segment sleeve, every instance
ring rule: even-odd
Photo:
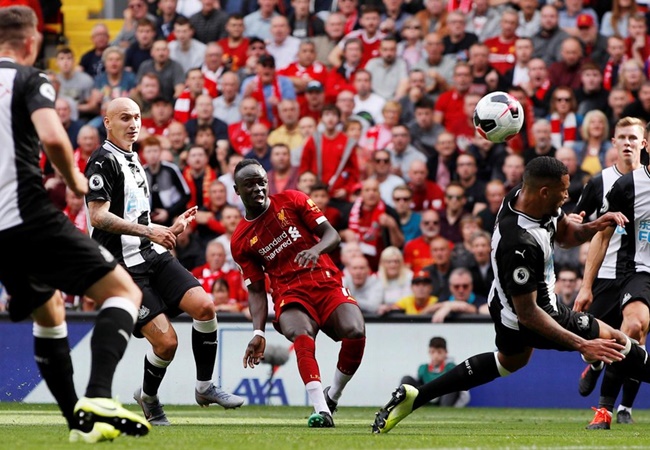
[[[256,258],[247,255],[244,249],[247,244],[246,242],[239,242],[243,239],[242,235],[237,234],[231,241],[231,249],[233,258],[239,267],[243,277],[245,286],[247,287],[251,284],[264,279],[265,275],[261,265],[257,263]]]
[[[592,214],[598,210],[601,205],[598,199],[598,190],[595,185],[596,180],[601,181],[602,177],[598,177],[592,178],[586,184],[573,212],[577,214],[583,211],[585,212],[585,219],[589,218]]]
[[[184,84],[185,82],[185,74],[181,65],[177,63],[173,65],[173,74],[172,72],[174,87],[179,84]]]
[[[54,88],[50,83],[46,75],[37,71],[34,71],[28,75],[25,84],[25,90],[23,94],[29,114],[31,114],[35,111],[42,108],[48,108],[53,109],[56,96],[56,92]]]
[[[310,171],[316,174],[315,165],[315,147],[314,140],[313,136],[308,138],[304,146],[301,158],[299,169],[299,173]]]
[[[544,277],[544,258],[543,253],[539,246],[531,243],[521,242],[506,247],[502,250],[497,252],[497,260],[499,263],[499,273],[503,273],[503,287],[506,293],[512,296],[519,295],[528,294],[537,290],[538,282],[543,281],[538,279],[538,277]]]
[[[86,195],[86,202],[99,201],[106,201],[111,202],[112,198],[112,194],[122,175],[114,159],[108,155],[104,154],[98,154],[92,156],[88,162],[86,167],[85,174],[89,181],[89,189]]]
[[[305,194],[299,191],[285,191],[285,194],[291,197],[292,202],[295,206],[298,213],[310,230],[314,230],[319,225],[328,220],[318,206]]]
[[[181,195],[178,201],[173,204],[167,209],[172,217],[178,216],[184,212],[191,197],[190,190],[182,174],[177,166],[173,165],[172,168],[173,172],[172,181],[175,187]]]
[[[630,219],[633,215],[627,206],[635,204],[626,191],[633,193],[633,189],[632,186],[627,186],[626,180],[633,175],[627,175],[616,180],[607,194],[599,211],[598,214],[600,216],[610,211],[613,212],[621,212],[624,214]]]

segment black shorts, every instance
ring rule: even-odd
[[[524,352],[527,348],[552,349],[563,351],[572,351],[573,349],[565,347],[554,341],[550,340],[531,330],[519,323],[519,330],[514,330],[503,325],[500,318],[500,309],[496,307],[491,307],[490,312],[494,321],[496,334],[495,342],[499,351],[505,355],[515,355]],[[557,304],[558,312],[553,318],[561,327],[588,340],[598,338],[600,330],[598,322],[592,314],[573,311],[558,300]],[[499,302],[492,302],[492,306]]]
[[[183,312],[178,308],[181,300],[189,289],[201,286],[197,279],[189,272],[168,252],[160,254],[151,249],[142,252],[146,262],[127,269],[130,274],[143,293],[143,299],[135,326],[134,336],[142,338],[141,328],[160,314],[164,314],[171,318],[175,317]]]
[[[623,282],[619,294],[621,311],[628,304],[635,301],[640,301],[646,304],[650,309],[650,273],[642,272],[638,272],[628,276]]]
[[[616,329],[620,328],[622,318],[620,301],[621,293],[621,283],[619,279],[607,279],[595,278],[592,289],[593,301],[588,311],[595,317],[601,320]]]
[[[5,285],[10,296],[9,308],[11,320],[18,321],[27,318],[33,310],[42,305],[59,289],[68,294],[82,295],[94,284],[114,269],[117,263],[110,252],[81,232],[60,211],[45,215],[36,223],[25,223],[7,230],[0,232],[0,246],[3,250],[0,259],[0,280]]]

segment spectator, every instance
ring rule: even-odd
[[[424,99],[432,100],[434,97],[428,94],[426,88],[426,75],[421,69],[413,69],[409,71],[408,78],[401,82],[397,92],[398,102],[401,108],[400,123],[410,125],[415,117],[415,105],[420,101]],[[433,102],[430,110],[433,110]]]
[[[500,31],[499,35],[485,40],[485,44],[490,48],[489,62],[491,66],[495,68],[500,75],[504,75],[507,71],[512,69],[515,63],[514,46],[517,37],[515,33],[518,26],[519,16],[517,12],[513,9],[507,9],[501,14]]]
[[[530,83],[529,70],[528,66],[532,58],[534,49],[532,40],[529,38],[523,38],[519,37],[515,42],[514,48],[515,64],[513,68],[504,74],[503,83],[509,86],[525,86]],[[538,1],[536,0],[524,0],[527,1]]]
[[[227,203],[237,207],[243,215],[244,209],[239,196],[234,189],[234,171],[237,165],[244,157],[238,153],[232,153],[227,156],[227,171],[218,178],[226,187],[227,193]]]
[[[457,123],[458,128],[449,131],[455,135],[455,147],[461,152],[467,152],[472,142],[477,134],[473,119],[474,112],[478,103],[483,95],[471,92],[470,92],[465,95],[463,102],[463,111],[465,119],[463,123]]]
[[[442,41],[444,46],[444,54],[453,56],[458,61],[467,61],[469,57],[468,51],[471,46],[479,42],[478,37],[474,33],[466,31],[466,15],[460,10],[455,10],[448,13],[446,21],[448,33],[444,36]]]
[[[447,9],[444,0],[425,0],[424,3],[425,9],[418,12],[415,16],[420,22],[422,29],[425,33],[438,33],[441,37],[445,35],[447,31],[446,26]]]
[[[79,120],[73,120],[71,117],[71,104],[72,100],[67,98],[60,97],[55,100],[55,110],[69,138],[70,142],[77,142],[78,133],[83,125],[83,121]]]
[[[188,203],[188,207],[196,206],[204,210],[209,208],[209,191],[211,183],[217,178],[217,174],[208,165],[208,153],[202,146],[195,145],[189,148],[187,155],[187,167],[183,170],[183,175],[190,190],[190,200]]]
[[[420,60],[424,58],[423,33],[419,22],[415,17],[410,17],[404,21],[401,34],[402,39],[397,46],[397,57],[405,61],[408,70],[411,70]]]
[[[330,56],[330,61],[338,65],[341,61],[340,55],[344,48],[346,40],[358,38],[362,43],[362,53],[360,65],[363,69],[367,62],[371,59],[379,56],[379,48],[381,42],[387,35],[379,29],[381,17],[379,9],[371,5],[364,5],[361,9],[361,13],[359,22],[361,29],[351,31],[346,34]]]
[[[103,71],[102,56],[105,49],[109,47],[110,38],[108,29],[104,23],[98,23],[92,27],[90,39],[94,47],[82,55],[79,64],[85,73],[94,79]]]
[[[411,189],[413,198],[411,204],[412,209],[419,212],[429,209],[433,209],[440,212],[444,207],[444,191],[438,184],[428,179],[428,171],[425,163],[417,160],[412,162],[408,172],[408,187]]]
[[[443,189],[449,184],[455,172],[456,160],[460,153],[457,148],[455,136],[451,133],[445,131],[439,135],[435,148],[436,152],[427,161],[428,176],[430,180],[434,180]]]
[[[157,35],[167,40],[168,39],[172,40],[174,38],[173,29],[174,24],[179,17],[183,17],[176,11],[178,0],[159,0],[157,4],[158,8],[157,21],[156,19]]]
[[[268,178],[269,194],[273,195],[289,189],[295,190],[297,187],[297,181],[298,175],[297,168],[291,166],[290,151],[289,147],[285,144],[280,143],[272,146],[270,150],[270,160],[271,170],[268,171]]]
[[[444,45],[441,36],[436,33],[429,33],[425,35],[424,42],[425,57],[415,64],[414,68],[422,70],[426,75],[426,84],[428,92],[436,91],[441,92],[446,91],[447,85],[453,83],[453,76],[456,60],[452,55],[444,54]],[[440,0],[429,0],[437,2]]]
[[[387,100],[391,100],[396,98],[396,92],[400,81],[408,76],[406,62],[401,59],[397,59],[397,38],[389,36],[382,40],[379,49],[379,57],[373,58],[368,61],[365,69],[371,74],[373,92]]]
[[[455,244],[462,241],[462,235],[460,225],[461,220],[465,213],[465,205],[467,201],[464,188],[456,182],[452,182],[445,188],[445,202],[446,206],[444,210],[440,212],[440,234],[451,242]]]
[[[403,0],[382,0],[384,12],[381,15],[379,28],[383,33],[398,35],[404,28],[406,21],[412,18],[411,14],[405,11]]]
[[[414,161],[418,161],[426,163],[427,157],[420,151],[410,144],[410,135],[407,127],[403,125],[398,125],[393,127],[392,134],[391,163],[393,172],[407,181],[410,180],[409,170]]]
[[[136,28],[135,41],[127,49],[125,55],[125,67],[135,73],[137,73],[140,66],[143,62],[151,59],[151,50],[156,37],[156,31],[154,23],[148,19],[145,18],[138,21]]]
[[[326,20],[324,27],[325,32],[324,34],[313,37],[312,42],[314,43],[316,51],[316,59],[330,69],[332,65],[329,60],[329,55],[337,46],[345,34],[345,17],[340,13],[330,13]],[[353,3],[349,1],[346,3]]]
[[[488,92],[503,88],[501,86],[505,84],[504,77],[494,69],[489,61],[490,55],[490,49],[486,44],[476,43],[471,46],[469,50],[469,63],[471,68],[472,80],[472,84],[469,90],[468,94],[479,95],[479,99]],[[473,111],[469,114],[465,113],[466,119],[473,117]],[[454,130],[447,130],[454,132]]]
[[[226,252],[223,244],[215,240],[208,242],[205,251],[205,264],[194,268],[191,272],[197,279],[205,291],[209,293],[213,293],[213,285],[219,280],[225,281],[227,287],[229,299],[235,299],[234,304],[235,308],[221,308],[224,310],[234,312],[239,312],[245,305],[247,301],[247,295],[242,278],[241,272],[235,268],[229,267],[226,263]]]
[[[599,66],[605,64],[609,57],[607,53],[607,38],[598,32],[598,28],[592,17],[587,14],[582,14],[578,16],[577,25],[577,32],[576,36],[582,44],[585,58],[593,62]]]
[[[451,294],[448,299],[437,303],[427,308],[425,313],[433,313],[432,322],[437,323],[443,323],[452,314],[488,314],[487,305],[487,299],[474,293],[471,273],[466,268],[457,268],[452,271],[449,278],[449,286]]]
[[[311,199],[322,212],[333,227],[338,231],[340,231],[342,224],[342,218],[341,213],[337,208],[330,206],[330,198],[327,185],[321,182],[317,182],[311,187],[309,195]],[[340,259],[339,252],[335,252],[336,260]]]
[[[551,127],[551,140],[553,147],[557,148],[564,147],[574,148],[577,142],[580,138],[578,130],[582,123],[583,116],[576,114],[577,104],[574,92],[571,88],[564,86],[559,86],[553,92],[549,118]]]
[[[300,165],[300,172],[310,171],[317,174],[319,180],[325,183],[329,186],[331,196],[336,199],[344,201],[353,191],[354,186],[358,183],[360,177],[355,148],[355,142],[347,138],[345,134],[336,130],[340,117],[340,111],[334,106],[328,106],[324,108],[321,121],[324,127],[323,133],[318,132],[306,141],[302,154]],[[326,156],[324,149],[329,149]]]
[[[644,65],[633,59],[629,59],[622,64],[618,86],[623,88],[634,98],[638,99],[641,87],[647,79],[646,75],[644,72]]]
[[[368,259],[371,268],[376,271],[378,267],[379,256],[385,247],[392,246],[400,248],[404,245],[404,238],[399,225],[399,217],[393,208],[385,205],[379,194],[379,184],[377,180],[369,179],[362,183],[361,195],[355,201],[349,214],[347,229],[340,232],[342,240],[358,242],[363,253]]]
[[[136,30],[139,19],[147,19],[153,23],[156,23],[156,17],[149,13],[147,7],[145,0],[129,0],[127,8],[124,9],[124,20],[123,25],[120,31],[113,41],[111,45],[118,46],[123,49],[127,48],[136,41]]]
[[[99,134],[96,128],[89,125],[83,125],[80,129],[77,135],[77,141],[78,146],[75,150],[73,155],[75,162],[81,173],[85,172],[86,165],[89,158],[93,151],[94,151],[99,147],[100,143]]]
[[[267,172],[271,170],[271,148],[267,142],[269,134],[269,129],[264,123],[257,123],[252,125],[250,129],[251,147],[248,153],[244,154],[244,158],[250,158],[259,161]]]
[[[300,112],[298,104],[295,100],[282,100],[278,106],[278,112],[282,125],[271,132],[268,139],[269,145],[286,144],[292,153],[301,151],[304,140],[298,128],[298,121],[300,117]],[[294,160],[292,155],[292,161]]]
[[[167,128],[167,139],[169,140],[170,148],[173,158],[173,162],[181,169],[185,168],[185,163],[190,144],[184,125],[180,122],[172,121]]]
[[[407,315],[420,315],[427,314],[427,309],[437,303],[438,298],[432,295],[432,281],[429,273],[424,269],[414,273],[411,282],[411,295],[404,296],[394,303],[387,305],[382,305],[379,309],[379,314],[384,314],[391,311],[401,311]]]
[[[451,89],[442,93],[435,104],[434,121],[442,126],[447,130],[455,129],[466,120],[464,109],[464,97],[471,87],[472,81],[471,67],[467,63],[459,62],[454,69],[453,84]]]
[[[338,13],[342,15],[344,19],[344,34],[350,33],[352,31],[359,28],[359,6],[357,0],[343,0],[345,1],[337,3]]]
[[[136,86],[136,79],[133,73],[126,71],[124,65],[124,53],[122,49],[118,47],[109,47],[103,53],[102,60],[104,67],[104,72],[100,73],[95,79],[95,86],[89,102],[98,104],[120,97],[125,97],[129,96],[129,92]]]
[[[326,88],[326,97],[328,102],[334,101],[339,93],[346,90],[356,94],[356,87],[354,83],[357,71],[361,70],[362,46],[362,42],[358,39],[350,39],[345,42],[342,55],[343,59],[342,63],[333,67],[329,73]]]
[[[612,3],[612,7],[611,11],[606,11],[603,16],[600,31],[602,35],[606,37],[617,36],[624,38],[628,37],[629,18],[637,14],[638,6],[635,1],[625,0],[614,0]]]
[[[441,236],[436,236],[431,242],[429,248],[433,263],[423,268],[430,273],[433,281],[433,294],[440,299],[445,299],[450,296],[449,283],[449,277],[453,267],[451,262],[452,244],[448,240]]]
[[[598,110],[603,111],[607,108],[607,102],[608,92],[603,89],[603,76],[599,69],[595,64],[589,63],[584,63],[581,68],[581,87],[576,90],[576,99],[578,103],[577,113],[584,116],[590,111]]]
[[[131,95],[131,99],[137,103],[140,108],[143,119],[147,118],[151,118],[151,110],[154,101],[159,98],[164,98],[167,100],[162,94],[160,88],[160,82],[156,74],[152,73],[146,73],[141,78]]]
[[[240,107],[241,97],[239,93],[239,78],[232,72],[226,72],[221,77],[219,82],[220,86],[221,94],[213,100],[214,117],[224,122],[228,125],[241,121]]]
[[[560,46],[570,35],[560,28],[558,24],[559,19],[557,8],[551,4],[547,4],[541,8],[541,29],[532,37],[534,46],[534,58],[540,58],[549,66],[560,59]]]
[[[223,50],[223,62],[231,71],[236,72],[245,65],[248,57],[247,53],[249,44],[249,39],[244,36],[244,24],[243,17],[239,14],[231,14],[227,20],[225,27],[227,36],[221,39],[217,42]]]
[[[188,19],[184,17],[179,17],[174,24],[174,33],[176,40],[169,43],[169,50],[171,59],[179,63],[186,74],[192,69],[200,67],[204,61],[206,49],[206,45],[194,38],[195,31],[192,25]]]
[[[426,210],[421,213],[420,230],[422,235],[412,240],[408,241],[404,247],[404,257],[405,263],[414,273],[434,263],[430,247],[432,242],[440,233],[440,217],[437,211],[431,210]]]
[[[185,88],[183,91],[177,98],[174,105],[174,119],[184,124],[190,120],[196,118],[196,113],[195,104],[197,97],[207,92],[204,89],[204,79],[203,74],[200,68],[196,67],[187,72],[185,80]]]
[[[238,303],[236,299],[231,298],[227,281],[221,278],[217,278],[213,283],[211,293],[216,311],[233,312],[237,313],[247,306]]]
[[[235,268],[236,265],[232,256],[230,243],[232,235],[237,227],[242,218],[242,214],[237,207],[229,204],[224,204],[221,210],[221,218],[220,222],[224,229],[222,234],[216,238],[216,242],[221,242],[226,252],[226,264],[231,268]]]
[[[279,75],[287,76],[292,82],[297,95],[297,99],[302,107],[306,102],[305,93],[310,82],[315,81],[319,82],[321,86],[325,86],[327,79],[327,69],[323,64],[316,60],[316,45],[311,41],[304,41],[300,43],[297,55],[297,61],[293,62],[282,70],[278,71]]]
[[[567,38],[561,45],[560,60],[550,65],[548,70],[549,74],[549,79],[552,86],[566,86],[572,89],[579,89],[581,80],[580,77],[580,68],[583,62],[584,53],[580,41],[576,38]]]
[[[367,70],[363,69],[356,72],[353,84],[356,94],[354,98],[355,105],[353,111],[356,114],[363,112],[369,113],[375,123],[382,123],[383,121],[382,110],[385,104],[386,100],[382,97],[372,91],[372,75]]]
[[[504,175],[504,187],[507,192],[521,184],[523,180],[523,175],[525,168],[525,160],[521,155],[511,154],[506,157],[502,170]],[[547,120],[545,126],[549,126]],[[555,151],[553,148],[553,155],[555,155]],[[546,156],[551,156],[550,154]]]
[[[390,152],[387,150],[377,150],[373,155],[372,165],[370,166],[374,168],[372,178],[376,179],[379,183],[381,200],[389,206],[395,207],[393,200],[393,192],[396,187],[404,185],[404,180],[400,177],[391,173],[391,165]]]
[[[182,175],[177,166],[162,159],[162,147],[159,139],[152,136],[145,139],[140,143],[141,153],[146,163],[144,167],[150,192],[151,211],[150,215],[152,222],[166,226],[170,226],[174,222],[175,218],[184,212],[190,197],[190,191]]]
[[[411,282],[413,275],[412,271],[405,266],[402,253],[397,247],[390,246],[386,248],[381,254],[379,263],[379,267],[377,275],[382,287],[383,295],[381,310],[395,303],[399,300],[411,294]]]
[[[568,267],[560,268],[557,276],[556,293],[560,301],[561,302],[572,309],[579,290],[579,277],[577,272],[575,269]]]
[[[481,219],[482,229],[487,232],[492,233],[496,219],[496,215],[501,206],[501,204],[506,193],[503,181],[496,179],[498,180],[493,180],[487,183],[485,191],[485,194],[487,206],[486,208],[478,212],[477,217]]]
[[[647,122],[650,121],[650,82],[646,80],[641,87],[638,94],[638,99],[626,105],[621,113],[621,117],[631,116],[632,117],[637,117]]]
[[[263,55],[267,55],[266,48],[266,43],[262,40],[256,37],[251,37],[249,40],[246,56],[245,63],[239,70],[237,74],[242,82],[248,78],[256,75],[258,59]]]
[[[433,107],[434,103],[428,98],[423,98],[414,105],[414,120],[408,126],[409,130],[409,134],[412,140],[412,145],[424,155],[431,156],[436,154],[435,145],[440,135],[445,129],[434,121]]]
[[[538,0],[523,0],[519,2],[519,17],[518,26],[515,33],[519,38],[532,38],[535,33],[541,28],[541,14],[539,10],[539,4]]]
[[[448,358],[447,348],[447,344],[445,339],[441,337],[433,337],[429,343],[429,362],[419,366],[417,378],[407,376],[403,377],[400,383],[410,385],[417,388],[432,381],[453,369],[456,365],[453,360]],[[470,398],[469,391],[460,391],[446,394],[431,401],[430,404],[448,407],[462,407],[466,406]],[[487,1],[481,0],[486,4]]]
[[[84,197],[76,194],[69,188],[65,188],[65,201],[66,205],[62,212],[75,226],[78,230],[85,234],[88,234],[88,222],[86,217],[84,201]]]
[[[494,272],[491,263],[490,250],[491,252],[491,238],[490,233],[483,231],[478,231],[473,233],[470,239],[470,250],[473,256],[474,262],[470,269],[471,269],[474,291],[477,295],[488,298],[494,278]]]
[[[392,143],[392,133],[394,129],[398,132],[407,132],[406,126],[398,126],[401,109],[399,105],[396,101],[390,100],[385,103],[382,109],[382,122],[367,129],[359,141],[359,145],[364,151],[364,157],[360,159],[359,163],[364,166],[371,158],[375,151],[390,147]]]
[[[64,96],[72,99],[76,104],[77,109],[81,115],[88,117],[98,112],[98,104],[91,101],[91,96],[94,85],[94,80],[86,72],[75,70],[74,59],[74,55],[71,49],[66,46],[57,50],[56,57],[56,64],[59,71],[57,78],[60,85],[58,92],[60,96]]]
[[[590,175],[579,167],[577,156],[575,150],[569,147],[562,147],[557,150],[555,157],[566,165],[569,171],[570,183],[568,189],[568,197],[562,206],[562,209],[568,214],[573,212],[582,192],[582,189],[589,179]]]
[[[300,117],[310,117],[315,120],[319,120],[322,114],[323,109],[325,105],[325,96],[323,84],[320,82],[315,80],[308,83],[305,92],[305,100],[301,108]]]
[[[505,145],[492,142],[482,137],[477,132],[472,140],[468,149],[466,150],[466,154],[470,155],[475,159],[477,168],[477,179],[481,181],[486,182],[490,180],[499,179],[503,178],[502,168],[504,160],[509,155]]]
[[[343,282],[344,287],[350,291],[350,295],[355,299],[359,307],[364,314],[377,314],[380,307],[383,296],[381,283],[375,274],[372,274],[368,261],[364,256],[356,256],[351,259],[349,270],[349,274],[344,277]]]
[[[399,185],[393,191],[392,196],[392,200],[395,206],[394,207],[399,217],[399,223],[406,243],[421,236],[420,224],[421,220],[421,214],[412,210],[410,206],[413,197],[411,189],[405,185]]]
[[[520,84],[520,86],[525,92],[531,102],[533,107],[534,117],[543,117],[548,114],[550,98],[552,92],[551,88],[551,84],[546,64],[541,58],[532,58],[528,64],[528,74],[529,82]]]
[[[475,156],[469,154],[462,154],[458,156],[456,164],[456,174],[458,182],[465,190],[466,203],[464,207],[466,213],[475,214],[486,207],[485,190],[486,184],[477,178],[478,169]]]
[[[168,128],[173,121],[173,109],[171,104],[165,97],[156,97],[151,103],[151,110],[150,117],[141,119],[141,138],[143,139],[149,136],[156,136],[163,137],[168,135]]]
[[[547,156],[554,157],[556,149],[553,142],[552,135],[552,127],[550,121],[546,119],[537,119],[533,125],[532,129],[535,145],[525,150],[523,155],[524,159],[524,164],[526,164],[536,157],[541,156]],[[515,186],[506,185],[507,190]]]
[[[293,11],[288,15],[288,20],[291,31],[291,35],[296,38],[301,39],[324,35],[325,33],[325,26],[322,20],[316,15],[310,13],[310,0],[292,0],[291,4]]]
[[[584,14],[589,15],[594,21],[598,29],[599,28],[598,17],[596,13],[592,8],[584,7],[584,0],[566,0],[564,4],[564,9],[560,10],[558,15],[559,25],[562,29],[572,36],[577,36],[578,18]]]
[[[144,75],[148,73],[153,73],[159,78],[161,94],[169,101],[181,95],[185,87],[185,73],[180,64],[170,58],[169,48],[168,43],[164,40],[156,40],[153,44],[151,50],[151,59],[143,62],[138,69],[137,77],[140,81]]]
[[[451,263],[452,267],[461,267],[470,268],[475,265],[476,262],[471,251],[471,238],[473,234],[481,230],[481,223],[479,218],[465,214],[460,221],[460,226],[462,241],[454,245],[451,255]]]
[[[194,109],[196,117],[187,121],[185,125],[190,141],[194,142],[199,126],[206,125],[212,129],[218,143],[216,144],[228,147],[228,127],[226,123],[214,117],[214,111],[212,98],[208,95],[203,94],[197,96],[195,100]]]
[[[213,99],[219,96],[220,82],[221,77],[227,69],[223,63],[223,50],[220,45],[213,42],[206,46],[204,62],[201,66],[201,70],[204,76],[204,89],[210,96]]]
[[[304,172],[300,171],[300,174],[298,178],[297,187],[298,190],[308,195],[313,187],[319,180],[313,172],[309,171]]]
[[[215,0],[201,0],[201,10],[193,15],[189,16],[189,21],[194,31],[194,38],[204,44],[213,43],[225,35],[225,25],[228,17],[226,13],[216,6]]]
[[[607,116],[601,110],[593,109],[587,113],[583,121],[580,132],[582,137],[582,141],[578,143],[575,149],[581,169],[591,175],[595,175],[603,170],[605,155],[612,146],[611,142],[609,138],[610,134]]]
[[[226,187],[219,180],[214,180],[210,182],[208,189],[208,198],[204,202],[197,212],[194,224],[200,244],[204,247],[211,241],[215,239],[225,232],[225,227],[221,221],[222,217],[222,212],[227,203],[227,196]]]
[[[275,58],[276,66],[279,70],[285,69],[289,65],[297,60],[299,48],[301,40],[291,35],[291,31],[287,17],[282,16],[276,16],[271,19],[271,38],[267,42],[267,52]]]
[[[625,52],[625,42],[620,36],[610,36],[607,41],[607,49],[608,59],[603,67],[603,87],[608,92],[618,85],[620,72],[623,63],[626,59]]]
[[[219,152],[216,145],[217,140],[213,130],[209,125],[199,125],[197,129],[194,145],[202,146],[206,151],[208,155],[208,165],[217,171],[217,173],[221,173],[225,167],[225,152]],[[224,165],[222,168],[222,161]]]
[[[489,0],[474,0],[472,9],[467,13],[466,22],[466,31],[476,34],[480,42],[483,42],[487,39],[498,35],[502,8],[489,6]]]
[[[277,0],[258,0],[259,9],[249,14],[244,17],[244,35],[249,38],[253,36],[257,37],[265,41],[271,40],[272,36],[271,31],[271,19],[279,14],[275,10]]]

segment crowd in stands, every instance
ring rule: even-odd
[[[107,135],[101,118],[110,99],[128,95],[141,106],[143,119],[138,151],[151,185],[152,221],[167,226],[185,207],[199,206],[196,223],[179,237],[175,253],[225,311],[246,311],[246,291],[230,254],[229,240],[244,210],[233,188],[233,169],[242,158],[256,158],[268,172],[270,194],[296,188],[311,196],[342,236],[342,248],[333,255],[344,273],[344,282],[366,314],[429,314],[436,323],[459,314],[483,314],[494,274],[490,265],[490,236],[503,196],[521,182],[526,162],[540,155],[556,156],[568,166],[571,179],[570,198],[563,209],[571,213],[588,178],[615,162],[609,139],[615,121],[628,115],[650,120],[650,38],[647,33],[649,16],[634,0],[571,0],[543,3],[539,0],[221,0],[129,0],[122,29],[115,37],[100,23],[91,31],[92,50],[77,56],[64,46],[56,51],[56,70],[47,72],[59,95],[55,107],[69,135],[80,168]],[[476,135],[472,121],[474,107],[484,93],[506,89],[522,103],[526,120],[520,133],[506,144],[495,144]],[[43,158],[44,182],[53,199],[78,227],[86,232],[82,201],[69,194],[49,163]],[[558,252],[558,292],[569,305],[580,283],[580,251]],[[73,307],[92,307],[81,299],[71,299]]]

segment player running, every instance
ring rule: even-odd
[[[266,342],[264,333],[268,311],[265,283],[265,273],[270,278],[275,314],[274,327],[294,344],[298,368],[315,412],[309,418],[308,427],[335,427],[332,417],[344,388],[360,366],[365,346],[365,323],[359,307],[343,286],[339,271],[327,254],[338,246],[340,237],[317,206],[303,193],[291,190],[269,197],[267,173],[257,161],[247,158],[239,163],[234,171],[235,189],[245,206],[246,214],[233,234],[231,244],[233,257],[240,266],[249,292],[249,303],[254,329],[253,337],[248,345],[243,359],[244,367],[254,368],[264,356]],[[323,391],[318,363],[315,358],[315,337],[320,329],[333,340],[342,342],[333,383]]]

